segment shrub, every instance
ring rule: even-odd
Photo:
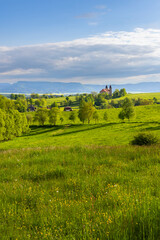
[[[145,145],[149,145],[156,144],[158,141],[157,136],[156,138],[153,134],[149,133],[139,133],[138,135],[134,136],[134,138],[131,142],[132,145],[138,145],[140,146]]]

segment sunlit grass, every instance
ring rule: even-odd
[[[65,147],[40,149],[13,150],[1,151],[0,156],[1,160],[0,165],[1,169],[0,180],[0,205],[1,209],[0,218],[1,225],[0,239],[117,239],[158,239],[160,232],[159,228],[160,220],[160,203],[159,199],[160,195],[159,184],[160,178],[159,174],[160,168],[160,155],[159,146],[146,148],[130,147],[83,147],[71,148]]]

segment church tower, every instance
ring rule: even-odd
[[[109,88],[110,90],[110,96],[112,96],[112,88],[111,84]]]

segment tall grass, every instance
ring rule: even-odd
[[[135,147],[131,146],[117,147],[95,147],[56,147],[31,149],[11,150],[1,150],[0,155],[0,206],[1,210],[0,215],[0,239],[85,239],[140,240],[155,240],[159,239],[160,233],[160,190],[159,186],[160,178],[160,155],[159,146],[153,147]]]

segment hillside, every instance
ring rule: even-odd
[[[63,94],[66,93],[70,94],[81,93],[89,93],[94,92],[92,91],[99,92],[103,87],[104,89],[104,85],[94,84],[84,84],[78,83],[52,82],[44,82],[24,81],[18,81],[18,82],[11,84],[7,83],[9,84],[0,83],[0,93],[43,93],[41,94],[48,93],[59,93]],[[143,82],[145,83],[129,84],[124,84],[118,85],[112,84],[113,90],[118,89],[125,88],[127,92],[147,92],[145,93],[152,92],[160,92],[160,82]]]
[[[57,126],[50,126],[48,122],[43,126],[39,126],[36,121],[31,127],[31,132],[9,141],[0,142],[0,209],[0,239],[49,240],[55,239],[66,240],[74,239],[95,240],[129,240],[158,240],[160,235],[159,225],[160,221],[160,190],[159,186],[160,178],[160,150],[160,104],[134,107],[135,113],[134,119],[121,121],[117,118],[121,108],[114,108],[98,110],[99,120],[96,124],[92,119],[91,124],[82,124],[77,117],[74,124],[69,119],[70,112],[64,112],[61,106],[61,115],[64,119],[62,124],[58,118]],[[142,132],[149,132],[158,137],[159,141],[157,145],[145,147],[131,146],[130,142],[136,134]],[[160,93],[150,94],[127,94],[131,98],[142,97],[148,99],[155,97],[160,101]],[[47,104],[56,100],[59,104],[65,97],[52,99],[47,99]],[[104,122],[103,115],[107,110],[108,120]],[[79,109],[75,109],[76,115]],[[35,115],[35,111],[29,114]],[[71,100],[75,101],[74,95]]]
[[[57,122],[58,126],[55,127],[47,125],[43,127],[37,126],[32,126],[31,128],[32,130],[30,134],[10,141],[1,143],[1,149],[14,148],[38,147],[57,146],[65,146],[94,145],[113,145],[121,145],[128,144],[133,137],[137,132],[145,131],[154,132],[160,139],[160,129],[159,125],[160,119],[160,105],[151,105],[147,106],[143,106],[135,107],[135,116],[132,120],[123,122],[123,124],[118,118],[118,116],[120,109],[107,109],[108,116],[108,120],[106,123],[103,119],[103,115],[106,110],[99,110],[99,114],[100,118],[97,124],[92,120],[91,124],[82,124],[77,117],[75,124],[73,124],[68,120],[70,112],[62,112],[64,119],[63,125],[61,125],[60,121]]]

